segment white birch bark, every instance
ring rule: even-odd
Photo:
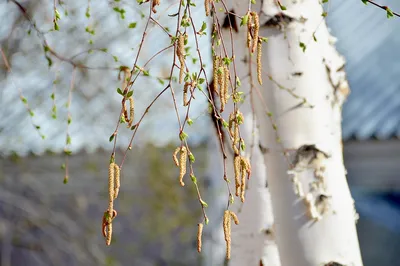
[[[269,43],[263,45],[263,74],[264,86],[257,86],[262,97],[255,97],[258,123],[260,127],[260,142],[268,151],[264,156],[267,167],[268,180],[272,201],[275,224],[272,231],[276,238],[282,266],[353,265],[358,266],[362,264],[355,225],[356,215],[352,198],[346,181],[342,155],[341,134],[341,106],[348,92],[348,87],[343,70],[344,60],[336,51],[331,37],[321,15],[323,11],[318,0],[280,1],[288,10],[282,12],[275,0],[264,0],[262,4],[260,36],[269,37]],[[242,225],[232,227],[232,257],[230,265],[259,265],[258,254],[263,255],[263,265],[280,265],[266,255],[272,250],[272,258],[280,258],[275,248],[269,249],[267,244],[253,235],[264,225],[272,222],[272,215],[268,215],[269,206],[268,197],[263,197],[262,186],[263,174],[259,174],[263,167],[254,154],[253,168],[254,174],[251,180],[254,185],[250,184],[246,194],[247,200],[239,216]],[[247,66],[241,61],[246,54],[244,32],[247,28],[241,27],[241,33],[235,35],[235,52],[238,65],[238,72],[242,75],[247,72]],[[235,1],[232,5],[235,11],[241,15],[247,10],[247,1]],[[245,115],[247,124],[251,123],[249,107],[240,108]],[[277,127],[276,132],[266,114],[266,106],[271,113]],[[247,145],[252,133],[252,129],[244,128],[244,133]],[[248,80],[242,79],[243,91],[247,91]],[[303,42],[306,48],[304,52],[298,45]],[[308,101],[301,106],[302,97]],[[276,28],[271,25],[272,21],[277,22]],[[230,40],[226,32],[224,40]],[[281,142],[277,143],[277,132]],[[314,31],[317,42],[313,40]],[[274,79],[269,81],[268,74]],[[256,70],[254,66],[253,71],[255,77]],[[310,103],[314,108],[307,107]],[[254,5],[252,9],[258,11]]]
[[[260,90],[265,101],[274,118],[281,143],[276,142],[276,133],[266,115],[265,106],[258,100],[257,112],[260,129],[261,142],[270,150],[264,156],[267,167],[268,180],[272,201],[275,224],[275,234],[282,266],[362,265],[355,225],[355,212],[352,198],[347,184],[343,162],[341,142],[341,105],[348,91],[348,86],[341,68],[344,62],[333,46],[332,39],[324,22],[321,21],[322,8],[316,0],[280,1],[287,9],[284,13],[293,19],[283,28],[261,27],[260,35],[269,37],[269,42],[263,48],[263,69],[273,78],[274,82],[263,76],[264,86]],[[273,18],[280,11],[275,0],[264,0],[263,12]],[[296,99],[291,93],[304,97],[313,108],[300,104],[302,99]],[[300,41],[306,45],[305,53],[299,46]],[[289,161],[293,164],[290,168],[283,152],[287,154]],[[278,84],[293,91],[289,91],[279,88]],[[314,30],[318,42],[313,41]],[[278,21],[286,16],[277,15]]]

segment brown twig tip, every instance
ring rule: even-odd
[[[200,254],[202,247],[202,237],[203,227],[203,223],[199,223],[198,225],[197,240],[197,250]]]
[[[157,10],[154,8],[159,5],[160,5],[160,0],[152,0],[152,11],[153,13],[157,13]]]

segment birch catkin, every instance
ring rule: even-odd
[[[200,254],[202,247],[202,235],[203,227],[203,223],[199,223],[198,226],[197,241],[197,250]]]
[[[115,189],[114,185],[115,175],[115,166],[114,168],[115,163],[110,163],[109,168],[108,183],[109,201],[109,205],[108,209],[109,215],[111,218],[113,214],[113,205]]]
[[[184,86],[183,93],[183,106],[187,106],[188,104],[188,88],[190,84],[189,82],[186,82]]]
[[[210,6],[211,0],[206,0],[204,1],[205,9],[206,16],[209,16],[210,14]]]
[[[180,166],[180,170],[179,181],[181,186],[184,186],[183,178],[186,173],[187,154],[187,150],[185,146],[184,145],[181,149],[179,164]]]
[[[173,155],[173,159],[176,166],[179,167],[179,159],[178,161],[177,156],[180,150],[180,147],[177,147],[174,152]]]
[[[251,32],[252,30],[252,21],[253,21],[252,17],[252,13],[248,13],[247,30],[247,47],[250,48],[251,46],[252,36]]]
[[[218,56],[214,56],[213,59],[213,68],[214,86],[214,90],[218,96],[219,94],[219,90],[218,88],[220,84],[220,79],[218,74],[219,62],[219,58]]]
[[[128,123],[127,127],[130,128],[132,126],[134,119],[134,101],[133,96],[132,96],[128,98],[130,106],[130,108],[129,117],[127,121]]]
[[[229,259],[230,259],[231,251],[231,222],[230,211],[226,210],[224,213],[223,220],[223,225],[224,233],[226,244],[226,258]]]
[[[253,54],[256,50],[258,42],[259,36],[259,18],[257,13],[255,12],[251,12],[253,18],[254,24],[254,28],[252,48],[252,52]]]
[[[106,243],[107,247],[108,246],[111,244],[112,236],[112,224],[110,221],[107,225]]]
[[[184,71],[185,65],[184,54],[185,54],[184,50],[185,34],[180,34],[178,37],[177,51],[176,51],[178,58],[180,62],[179,82],[180,84],[183,82],[184,76]]]
[[[120,188],[120,169],[118,165],[114,163],[114,169],[115,183],[114,194],[114,198],[115,200],[118,196]]]
[[[238,217],[237,216],[234,212],[227,210],[224,212],[223,221],[223,225],[224,233],[226,244],[226,259],[228,259],[229,260],[231,256],[231,218],[233,219],[235,224],[238,225],[239,223]]]
[[[234,166],[235,184],[235,195],[238,196],[240,195],[240,191],[241,187],[240,183],[241,165],[241,159],[240,155],[236,155],[234,158]]]
[[[262,85],[262,59],[261,61],[262,55],[262,41],[260,40],[258,40],[257,53],[257,76],[259,84]]]

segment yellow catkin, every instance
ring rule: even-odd
[[[231,254],[231,218],[234,220],[235,224],[239,224],[239,222],[238,218],[235,213],[232,212],[228,210],[227,209],[224,213],[223,220],[223,227],[226,244],[226,259],[228,259],[229,261]]]
[[[184,75],[185,62],[184,57],[185,56],[184,47],[185,36],[184,34],[180,34],[178,37],[177,52],[176,52],[179,60],[180,62],[180,66],[179,81],[180,85],[183,81],[184,77]]]
[[[232,142],[233,147],[232,145],[235,154],[239,154],[239,149],[238,151],[237,145],[239,142],[239,126],[236,122],[234,125],[233,144]]]
[[[202,247],[202,237],[203,227],[203,223],[199,223],[198,225],[197,240],[197,250],[200,254]]]
[[[239,196],[240,194],[240,190],[241,186],[240,183],[241,165],[241,157],[238,155],[237,154],[234,158],[234,166],[235,182],[236,196]]]
[[[115,180],[115,187],[114,194],[114,198],[115,200],[118,196],[120,188],[120,169],[118,165],[114,163]]]
[[[115,166],[114,168],[115,163],[110,163],[109,168],[108,182],[109,182],[108,186],[109,198],[109,206],[108,211],[111,218],[113,214],[113,208],[114,194],[115,186],[114,188],[115,172]]]
[[[112,224],[111,222],[107,224],[107,229],[106,240],[106,244],[108,247],[111,243],[112,237]]]
[[[247,47],[250,48],[251,46],[252,37],[251,33],[252,27],[252,23],[253,19],[252,18],[252,14],[250,13],[248,13],[247,30]]]
[[[130,105],[130,110],[128,123],[127,127],[130,128],[132,126],[134,119],[134,101],[133,96],[132,96],[128,98]]]
[[[253,12],[251,13],[253,18],[254,24],[254,31],[252,47],[252,52],[253,54],[256,50],[258,42],[259,36],[259,18],[257,13],[255,12]]]
[[[234,221],[235,224],[238,225],[239,225],[239,220],[236,214],[232,211],[230,211],[230,215]]]
[[[122,87],[122,91],[126,91],[125,90],[129,84],[129,83],[131,76],[131,72],[129,68],[127,67],[123,67],[120,72],[120,74],[123,70],[123,76]],[[118,75],[119,80],[120,79],[120,75]]]
[[[224,104],[227,104],[228,100],[228,92],[230,76],[229,68],[225,65],[224,68],[224,99],[223,97]]]
[[[243,157],[242,158],[242,166],[245,170],[247,173],[248,179],[250,178],[251,172],[251,165],[248,159]]]
[[[262,59],[261,61],[262,55],[262,43],[259,39],[257,49],[257,76],[259,84],[262,85]]]
[[[221,89],[223,85],[224,80],[223,79],[223,63],[221,57],[219,57],[217,58],[218,62],[217,74],[218,80],[219,90],[219,94],[221,93]]]
[[[246,183],[246,169],[242,166],[241,172],[241,176],[240,193],[240,198],[243,203],[245,200],[245,193],[246,187],[245,189]]]
[[[204,1],[205,9],[206,16],[209,16],[210,14],[210,2],[212,1],[208,0],[206,0]]]
[[[173,155],[173,159],[176,166],[179,167],[179,162],[177,158],[177,154],[179,153],[180,149],[180,147],[177,147],[174,152]]]
[[[180,170],[179,181],[181,186],[184,186],[183,178],[186,173],[187,154],[187,150],[185,146],[183,146],[180,150],[180,158],[179,162]]]
[[[213,59],[213,68],[214,86],[214,91],[215,91],[218,96],[219,94],[219,89],[218,91],[219,83],[218,69],[219,67],[219,58],[218,56],[214,56]]]
[[[183,93],[183,106],[187,106],[188,104],[188,88],[190,84],[189,82],[186,82],[184,86]]]
[[[239,155],[239,151],[236,145],[239,141],[239,127],[237,121],[236,116],[234,112],[232,112],[229,117],[229,131],[231,135],[232,141],[232,148],[234,151],[235,155]]]

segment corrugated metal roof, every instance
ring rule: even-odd
[[[344,55],[347,61],[346,70],[351,89],[351,93],[343,109],[343,139],[356,138],[362,140],[371,138],[386,139],[394,137],[400,137],[400,84],[397,80],[400,76],[400,18],[387,19],[386,12],[371,5],[365,5],[358,0],[350,1],[329,1],[328,14],[328,24],[334,36],[338,38],[337,47],[340,53]],[[387,5],[394,10],[400,10],[400,1],[379,0],[380,4]]]

